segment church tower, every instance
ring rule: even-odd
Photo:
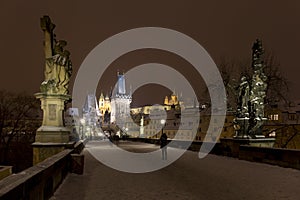
[[[169,105],[169,103],[168,96],[165,96],[164,103],[164,105]]]
[[[132,97],[130,93],[128,95],[126,92],[126,85],[125,78],[124,74],[122,74],[118,73],[118,81],[116,87],[117,87],[114,94],[112,94],[111,101],[111,123],[116,123],[119,127],[120,129],[125,128],[125,124],[127,117],[130,117],[130,104],[132,100]]]
[[[104,109],[104,105],[105,101],[103,93],[101,93],[99,100],[99,105],[100,113],[103,115],[105,111]]]
[[[82,109],[84,122],[85,123],[84,130],[85,137],[90,137],[95,136],[99,133],[100,121],[101,114],[99,110],[99,108],[95,94],[88,94],[86,98],[85,103]]]
[[[170,98],[167,96],[165,97],[164,102],[164,106],[165,110],[169,110],[173,107],[174,108],[179,109],[182,107],[180,107],[183,102],[182,98],[182,94],[180,98],[178,98],[178,97],[175,92],[175,91],[171,94]]]

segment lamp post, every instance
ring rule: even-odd
[[[161,136],[163,133],[163,131],[166,121],[165,119],[161,119],[160,123],[163,125],[162,127]]]
[[[91,140],[92,139],[91,136],[91,128],[89,127],[87,127],[86,130],[88,134],[88,139]]]
[[[160,147],[162,151],[162,160],[167,160],[167,137],[168,136],[164,135],[163,131],[166,121],[167,120],[163,119],[159,122],[163,125],[162,128],[161,136],[159,140],[160,140]]]
[[[80,119],[81,133],[82,139],[86,138],[84,136],[84,131],[85,119],[81,118],[83,119]]]

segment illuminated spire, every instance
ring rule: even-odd
[[[117,94],[122,94],[122,95],[126,94],[125,79],[125,78],[124,74],[119,74],[118,72],[118,81],[117,90]]]
[[[168,96],[165,96],[164,104],[167,105],[169,104]]]

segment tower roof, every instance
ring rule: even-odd
[[[124,74],[122,74],[118,73],[118,77],[117,90],[117,94],[125,95],[126,93],[125,77]]]
[[[105,98],[104,97],[104,96],[102,92],[101,92],[100,96],[100,100]]]
[[[95,94],[90,94],[88,95],[87,95],[83,108],[83,113],[87,113],[91,111],[93,109],[99,110],[98,109],[98,105]]]

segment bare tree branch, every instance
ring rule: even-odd
[[[218,66],[221,73],[226,90],[228,103],[228,107],[236,108],[237,100],[238,96],[237,92],[237,88],[240,82],[242,76],[243,76],[250,80],[253,73],[253,69],[251,69],[251,60],[239,60],[241,61],[226,59],[222,58]],[[272,53],[267,53],[264,60],[265,65],[264,72],[268,79],[267,78],[266,104],[277,104],[280,102],[288,103],[289,101],[288,93],[289,89],[289,82],[280,69],[280,64]]]
[[[14,94],[10,92],[4,91],[0,91],[0,145],[8,147],[10,142],[12,141],[17,134],[24,133],[28,131],[32,132],[26,125],[26,120],[34,119],[39,111],[39,104],[37,100],[32,96],[24,94]]]

